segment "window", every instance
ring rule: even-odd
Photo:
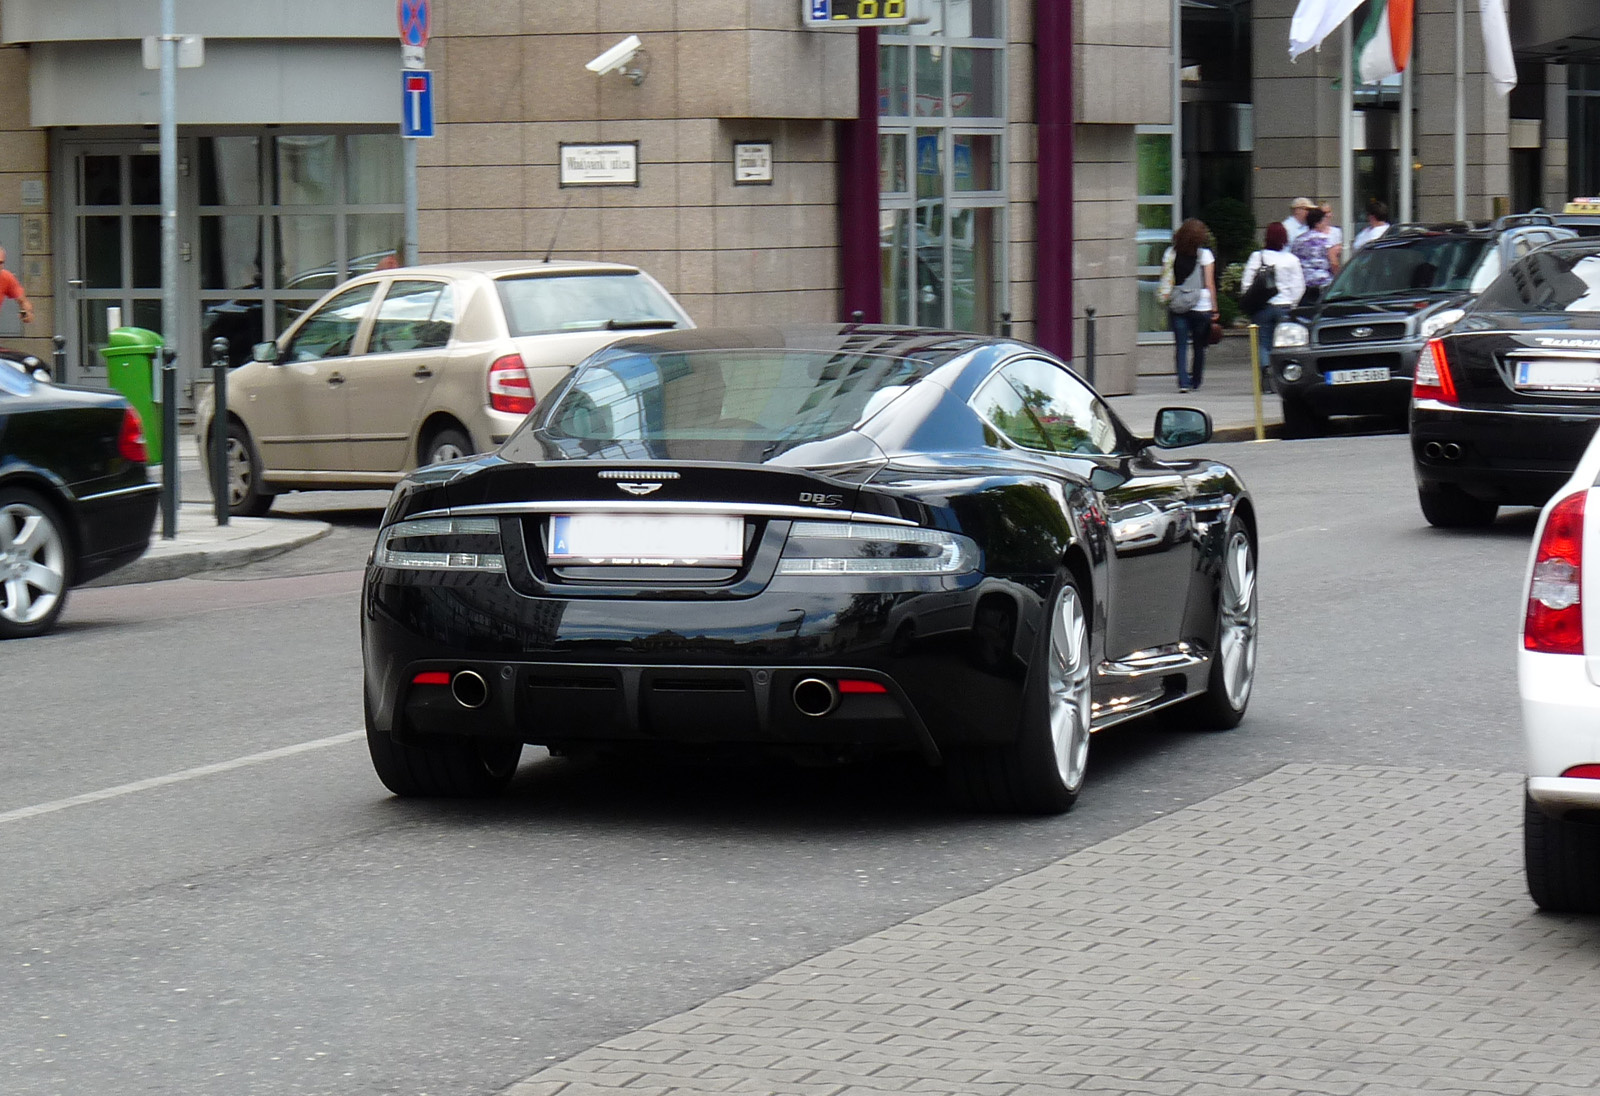
[[[296,333],[285,350],[284,360],[292,362],[317,360],[349,354],[362,320],[374,295],[376,284],[355,286],[337,295],[310,317]]]
[[[1049,447],[1056,452],[1100,455],[1115,452],[1118,440],[1115,423],[1106,407],[1090,389],[1061,367],[1041,359],[1024,359],[1003,365],[999,373],[1014,389],[1040,428]]]
[[[515,337],[566,331],[616,329],[663,329],[677,327],[681,317],[662,291],[641,274],[511,277],[496,282],[510,334]]]
[[[974,410],[1007,441],[1024,448],[1049,450],[1042,427],[1014,388],[1000,375],[996,374],[983,384],[970,402]]]
[[[453,298],[449,287],[441,283],[428,281],[398,280],[391,284],[375,316],[368,347],[368,353],[389,353],[445,347],[449,341],[454,321]]]

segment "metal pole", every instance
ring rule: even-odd
[[[1340,157],[1339,176],[1340,198],[1339,221],[1344,228],[1342,258],[1347,262],[1354,234],[1353,205],[1354,181],[1353,86],[1356,68],[1353,62],[1353,34],[1350,19],[1346,19],[1341,28],[1342,51],[1340,87]]]
[[[64,336],[57,334],[52,337],[53,348],[52,355],[52,379],[56,384],[66,384],[66,353],[65,348],[67,340]]]
[[[1454,219],[1466,220],[1466,131],[1465,82],[1465,23],[1464,0],[1456,0],[1455,8],[1454,139]]]
[[[419,235],[418,220],[418,182],[417,177],[418,165],[417,138],[402,138],[404,158],[404,252],[403,260],[406,265],[415,265],[418,260]]]
[[[1172,116],[1171,183],[1173,189],[1172,230],[1176,231],[1182,222],[1183,200],[1182,86],[1181,0],[1171,0],[1170,16],[1172,32],[1171,61],[1171,112]]]
[[[1259,361],[1259,326],[1253,322],[1249,326],[1249,346],[1255,419],[1255,441],[1265,441],[1265,434],[1261,379],[1261,371]]]
[[[1096,308],[1090,307],[1085,309],[1085,378],[1092,387],[1096,384]]]
[[[227,376],[229,365],[229,344],[227,339],[219,336],[211,344],[211,364],[213,375],[213,409],[210,461],[215,518],[217,526],[228,526],[230,517],[230,503],[228,490],[229,472],[227,461]]]
[[[1413,141],[1413,78],[1410,54],[1401,75],[1400,124],[1400,162],[1398,176],[1398,199],[1397,222],[1406,223],[1413,220],[1413,203],[1414,177],[1412,164],[1414,160]]]
[[[169,539],[176,535],[176,516],[179,493],[179,462],[177,454],[177,418],[175,373],[172,357],[179,342],[177,206],[176,95],[177,36],[175,29],[175,0],[161,0],[160,97],[161,111],[159,131],[162,226],[163,337],[165,344],[162,375],[163,413],[163,537]]]

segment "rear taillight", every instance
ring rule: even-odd
[[[1429,341],[1419,355],[1416,365],[1412,396],[1413,400],[1430,399],[1455,404],[1458,399],[1448,363],[1443,340],[1434,339]]]
[[[139,416],[132,408],[125,408],[118,439],[118,453],[122,458],[131,462],[146,463],[148,459],[147,445]]]
[[[1580,598],[1584,515],[1587,491],[1581,491],[1562,499],[1551,508],[1545,523],[1533,564],[1524,629],[1524,645],[1527,650],[1549,653],[1584,654],[1582,607]]]
[[[518,354],[503,356],[491,364],[488,376],[488,392],[490,405],[494,410],[514,414],[526,414],[534,410],[535,400],[526,366]]]
[[[1600,779],[1600,764],[1586,763],[1570,767],[1562,772],[1561,776],[1567,778]]]

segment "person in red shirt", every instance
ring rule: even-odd
[[[24,324],[33,323],[33,307],[21,283],[14,274],[4,268],[6,253],[4,248],[0,246],[0,303],[9,298],[14,298],[19,301],[21,319]]]

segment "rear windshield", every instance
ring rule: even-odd
[[[1600,254],[1575,250],[1537,250],[1514,264],[1491,285],[1478,300],[1477,310],[1560,312],[1600,312]]]
[[[682,319],[665,292],[640,273],[507,277],[496,282],[512,337],[584,330],[670,328],[678,325]]]
[[[1371,298],[1425,292],[1463,292],[1471,289],[1474,275],[1492,242],[1482,237],[1439,236],[1418,238],[1397,246],[1372,246],[1358,250],[1329,289],[1326,300]]]
[[[554,410],[546,428],[551,435],[593,443],[652,443],[660,440],[762,442],[772,454],[799,444],[842,434],[890,403],[936,366],[922,359],[786,349],[741,349],[658,353],[618,353],[585,369]]]

